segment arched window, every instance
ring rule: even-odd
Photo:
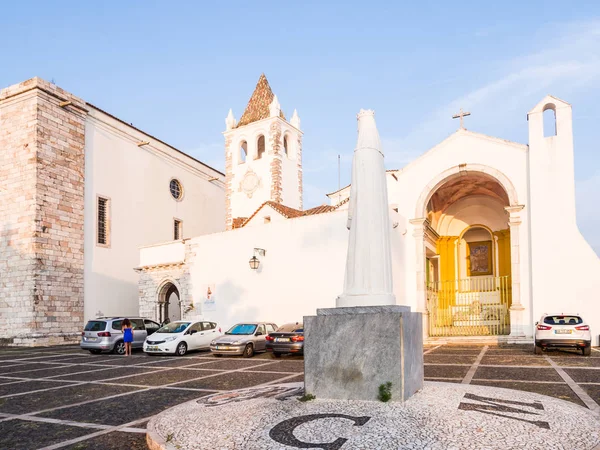
[[[240,145],[239,152],[239,164],[245,163],[246,161],[248,150],[248,146],[246,141],[242,141]]]
[[[264,135],[260,135],[257,142],[257,154],[256,159],[261,159],[265,151],[265,139]]]
[[[285,155],[289,157],[288,136],[284,136],[283,143],[284,151]]]
[[[543,121],[544,137],[549,137],[557,135],[557,131],[556,116],[555,105],[551,104],[547,104],[544,108],[543,117]]]

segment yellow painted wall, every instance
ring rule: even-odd
[[[498,276],[504,276],[511,275],[510,233],[509,229],[502,230],[493,232],[494,236],[498,236],[498,259],[499,265]]]
[[[455,247],[458,236],[441,236],[437,242],[437,252],[440,256],[439,260],[440,268],[440,281],[446,281],[455,280],[456,276],[455,257]]]

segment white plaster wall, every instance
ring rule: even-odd
[[[185,261],[185,243],[181,240],[179,241],[173,241],[168,243],[142,247],[144,251],[140,253],[140,257],[139,266],[141,267],[172,263],[181,263]]]
[[[132,269],[138,266],[141,246],[173,240],[173,218],[183,220],[183,237],[191,237],[222,230],[225,226],[224,176],[213,170],[98,110],[91,108],[86,124],[85,165],[85,202],[84,223],[85,245],[84,253],[85,263],[84,277],[85,319],[93,318],[99,310],[105,315],[138,314],[138,274]],[[110,198],[110,249],[96,246],[96,199],[98,195]],[[171,178],[177,178],[183,184],[184,196],[181,201],[175,201],[168,190]],[[135,143],[150,140],[150,145],[139,147]],[[208,182],[209,177],[217,177],[218,181]]]
[[[599,345],[600,323],[600,259],[581,235],[576,223],[574,176],[574,156],[571,105],[548,96],[529,113],[530,163],[532,259],[532,294],[534,303],[531,320],[536,322],[543,313],[580,313],[591,326],[594,345]],[[556,137],[543,137],[543,109],[548,104],[554,104],[556,112]]]
[[[335,212],[294,219],[194,238],[186,244],[193,246],[197,256],[189,263],[193,298],[203,317],[218,322],[226,328],[239,321],[248,320],[266,320],[281,324],[286,322],[303,320],[303,316],[315,314],[317,308],[335,307],[335,298],[342,293],[347,249],[348,231],[346,227],[347,211]],[[405,238],[399,227],[392,230],[392,240],[394,259],[395,288],[402,300],[402,272],[399,264],[403,255],[402,243]],[[202,312],[202,297],[208,284],[215,284],[216,311]],[[259,256],[260,268],[256,271],[251,270],[248,263],[255,247],[265,249],[266,256]]]
[[[289,158],[284,154],[282,156],[282,203],[286,206],[297,209],[300,209],[301,205],[301,194],[299,191],[299,182],[297,160]]]

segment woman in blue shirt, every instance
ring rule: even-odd
[[[122,323],[123,340],[125,344],[125,356],[131,356],[131,347],[133,339],[133,330],[132,325],[129,319],[125,318]]]

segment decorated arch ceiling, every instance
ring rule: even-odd
[[[473,173],[469,173],[458,175],[445,183],[434,193],[428,203],[428,213],[435,213],[442,212],[457,201],[472,196],[488,196],[500,201],[504,205],[509,206],[509,201],[508,196],[502,186],[494,178],[482,173]]]

